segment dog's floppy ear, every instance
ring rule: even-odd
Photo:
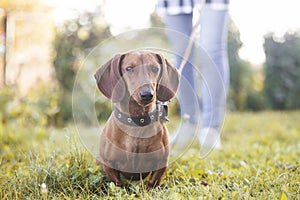
[[[158,82],[157,91],[157,99],[163,102],[167,101],[174,97],[178,88],[180,75],[179,74],[177,69],[163,56],[159,54],[156,55],[161,65],[161,73],[160,78]]]
[[[106,97],[110,99],[114,102],[118,102],[122,100],[125,95],[126,89],[125,83],[123,79],[122,78],[120,66],[124,55],[122,55],[118,54],[112,58],[99,68],[96,72],[94,76],[96,80],[98,88]]]

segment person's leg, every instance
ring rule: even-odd
[[[178,68],[182,62],[182,58],[188,45],[189,37],[192,31],[193,26],[192,23],[193,13],[189,14],[167,15],[166,18],[166,28],[170,31],[168,31],[168,37],[171,49],[174,53],[179,55],[174,55],[175,61],[174,65]],[[178,92],[178,96],[180,107],[181,117],[189,116],[189,122],[193,124],[197,123],[199,119],[199,116],[197,116],[195,106],[198,106],[196,88],[194,77],[194,69],[192,65],[193,55],[193,49],[189,58],[189,62],[187,62],[183,69],[179,87]]]
[[[207,4],[202,10],[201,17],[200,42],[201,46],[207,54],[207,55],[201,53],[201,70],[203,78],[202,83],[202,113],[203,123],[202,127],[205,128],[208,133],[207,128],[212,128],[218,132],[223,122],[224,114],[226,103],[226,99],[229,82],[229,68],[227,50],[228,17],[228,10],[226,7],[218,6],[214,7]],[[203,138],[200,137],[200,143],[206,143]],[[212,147],[216,144],[214,143]]]
[[[197,88],[195,83],[194,72],[195,71],[191,63],[192,63],[193,57],[193,48],[188,60],[183,69],[177,94],[178,99],[180,107],[180,113],[182,121],[183,122],[171,136],[170,141],[172,145],[172,153],[179,154],[183,153],[186,147],[190,145],[196,133],[197,125],[200,119],[200,106],[198,102],[197,92]],[[167,15],[165,19],[166,19],[167,36],[168,36],[171,51],[172,51],[174,60],[173,64],[178,68],[180,66],[189,41],[189,37],[192,31],[192,21],[193,15],[192,14]]]

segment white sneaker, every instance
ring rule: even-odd
[[[200,157],[206,157],[214,148],[216,149],[220,149],[222,148],[220,135],[219,131],[214,128],[208,127],[206,128],[202,128],[200,132],[197,136],[198,136],[199,142],[201,146],[200,153]]]

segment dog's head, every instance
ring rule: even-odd
[[[179,74],[176,68],[160,54],[149,51],[132,51],[127,53],[117,55],[112,58],[97,70],[95,77],[99,90],[108,98],[115,102],[120,102],[125,96],[127,92],[131,98],[133,98],[139,105],[146,105],[156,100],[159,100],[164,102],[169,100],[175,96],[179,83]]]

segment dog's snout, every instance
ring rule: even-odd
[[[141,100],[147,102],[151,101],[152,100],[154,95],[152,91],[148,90],[142,90],[140,93]]]

